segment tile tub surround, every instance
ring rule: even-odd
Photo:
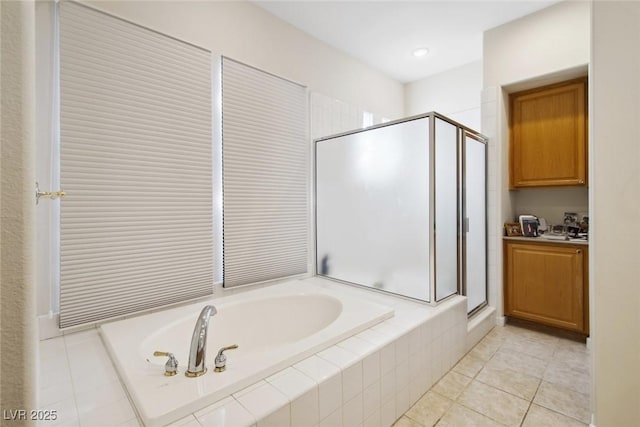
[[[371,327],[394,315],[392,307],[367,300],[364,290],[358,295],[347,291],[347,287],[327,283],[326,278],[319,283],[306,279],[284,281],[265,288],[249,290],[241,294],[220,297],[163,311],[105,324],[99,328],[103,340],[140,417],[148,427],[162,426],[212,404],[339,342]],[[169,378],[163,375],[166,358],[153,358],[154,350],[171,351],[182,365],[177,368],[180,374],[185,370],[194,321],[205,304],[214,304],[218,313],[210,318],[207,345],[209,375],[191,379],[182,374]],[[232,343],[238,345],[237,350],[227,353],[228,363],[224,373],[213,373],[213,358],[219,349]]]
[[[390,426],[464,354],[467,331],[466,298],[456,296],[435,307],[348,286],[348,291],[356,295],[366,292],[367,298],[394,307],[395,316],[215,403],[171,424],[177,426],[307,425],[312,426]],[[41,425],[95,426],[141,425],[101,341],[96,329],[41,341],[41,408],[56,409],[60,415],[58,420]],[[346,286],[332,282],[329,286]],[[97,371],[100,375],[87,375]]]

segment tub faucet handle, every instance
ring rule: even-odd
[[[230,346],[221,348],[218,353],[215,359],[215,367],[214,371],[217,372],[223,372],[226,368],[226,362],[227,358],[225,354],[224,356],[224,351],[228,350],[237,349],[239,345],[235,344]]]
[[[155,351],[153,355],[157,357],[169,357],[165,365],[165,371],[164,376],[173,376],[177,374],[178,362],[173,353],[167,352]]]

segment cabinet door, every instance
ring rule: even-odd
[[[587,332],[584,317],[584,279],[583,274],[584,251],[577,247],[510,243],[506,247],[506,278],[505,310],[507,315],[580,332]]]
[[[587,167],[586,137],[586,82],[584,79],[567,83],[549,86],[539,89],[522,92],[511,95],[511,116],[510,183],[512,188],[546,186],[586,186]]]

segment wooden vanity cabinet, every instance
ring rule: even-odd
[[[589,334],[588,319],[588,249],[586,245],[540,242],[508,241],[504,240],[504,253],[505,315],[512,317],[536,322],[585,334]]]
[[[587,128],[586,77],[565,82],[510,94],[510,188],[540,187],[549,186],[587,186]]]

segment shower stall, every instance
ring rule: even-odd
[[[468,313],[472,313],[484,306],[487,300],[486,149],[487,139],[479,133],[437,113],[424,114],[315,140],[315,183],[316,273],[321,276],[421,300],[434,304],[454,294],[466,295],[468,299]]]

